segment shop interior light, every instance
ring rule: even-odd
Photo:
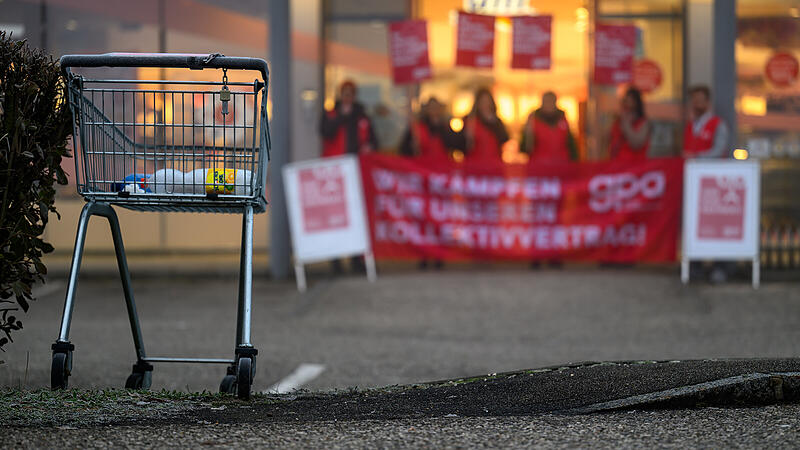
[[[457,117],[455,117],[450,120],[450,126],[452,130],[456,132],[460,132],[463,128],[464,124],[462,119]]]
[[[733,157],[737,160],[744,160],[748,159],[749,154],[747,150],[742,148],[738,148],[740,149],[735,149],[733,153]]]
[[[767,112],[767,105],[766,98],[762,96],[743,95],[740,102],[741,112],[746,115],[757,116],[765,116]]]

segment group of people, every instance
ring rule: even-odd
[[[449,161],[454,150],[461,150],[468,162],[483,162],[502,161],[502,148],[509,139],[507,128],[498,115],[495,101],[489,89],[481,88],[476,92],[472,110],[462,121],[463,127],[456,132],[452,128],[443,103],[433,96],[423,105],[417,117],[410,122],[400,144],[400,153],[405,156],[422,158],[428,161]],[[520,151],[528,155],[531,164],[555,164],[579,160],[577,144],[568,124],[564,110],[558,109],[556,93],[549,91],[542,95],[541,106],[530,114],[521,133]],[[323,156],[334,156],[348,153],[355,154],[376,151],[379,145],[372,123],[363,105],[356,100],[357,88],[351,80],[341,84],[338,98],[333,109],[324,112],[321,121],[321,131],[323,139]],[[684,130],[683,155],[688,158],[726,157],[728,148],[728,133],[724,122],[710,110],[711,91],[707,86],[696,86],[689,89],[690,118]],[[632,87],[627,89],[621,100],[619,113],[612,124],[607,141],[610,159],[618,161],[641,161],[647,159],[651,130],[640,91]]]
[[[493,163],[502,160],[502,147],[510,139],[505,125],[498,115],[495,101],[489,89],[481,88],[476,92],[472,110],[462,121],[463,127],[457,131],[452,128],[443,103],[433,96],[423,105],[418,116],[410,122],[400,145],[400,154],[430,162],[451,160],[455,149],[462,151],[466,161],[473,163]],[[541,106],[530,114],[522,131],[520,151],[527,154],[531,164],[560,164],[579,161],[578,147],[572,134],[564,111],[558,108],[556,93],[549,91],[542,95]],[[364,107],[356,99],[356,85],[349,80],[342,84],[334,108],[323,113],[321,124],[324,157],[372,152],[380,149],[374,129]],[[689,91],[690,120],[685,125],[682,155],[687,158],[719,158],[728,156],[728,131],[724,122],[711,111],[711,92],[707,86],[694,86]],[[613,160],[630,162],[647,160],[651,129],[640,90],[632,87],[627,89],[620,102],[620,110],[611,127],[608,138],[609,157]],[[726,278],[730,269],[715,264],[711,278]],[[354,257],[350,264],[356,271],[363,271],[364,265],[360,258]],[[333,268],[337,272],[341,271],[341,263],[335,260]],[[438,269],[442,266],[442,262],[437,260],[432,263]],[[420,267],[428,267],[428,261],[422,259]],[[560,261],[548,261],[553,265],[560,265]],[[533,267],[538,267],[539,261],[533,261]]]

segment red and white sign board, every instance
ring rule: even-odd
[[[494,60],[494,47],[495,17],[493,16],[458,12],[456,63],[457,66],[467,66],[481,68],[492,68]]]
[[[304,264],[357,255],[365,255],[368,276],[371,281],[375,279],[375,269],[366,217],[358,158],[352,154],[335,157],[292,163],[284,166],[283,173],[298,289],[303,292],[306,286]]]
[[[661,85],[663,78],[661,68],[655,61],[648,59],[643,59],[635,62],[633,70],[633,85],[643,93],[648,93],[654,91]]]
[[[773,55],[767,62],[765,68],[765,74],[772,84],[778,87],[788,87],[792,85],[797,81],[800,70],[800,64],[795,56],[787,52],[780,52]]]
[[[632,82],[633,58],[635,50],[637,30],[635,26],[597,24],[595,30],[594,75],[594,82],[598,84],[613,85]]]
[[[688,282],[689,260],[753,260],[753,285],[757,288],[759,281],[759,233],[760,211],[760,167],[758,161],[713,160],[686,160],[684,172],[683,236],[682,281]]]
[[[551,36],[552,16],[516,16],[511,18],[512,26],[512,55],[511,68],[518,69],[550,70],[551,65]]]
[[[394,81],[396,84],[413,83],[431,78],[432,74],[429,57],[427,27],[427,22],[423,20],[411,20],[391,23],[389,29],[389,42]]]

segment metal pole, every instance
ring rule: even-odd
[[[272,150],[270,165],[270,233],[269,256],[271,273],[274,279],[286,279],[290,274],[290,244],[286,205],[282,176],[282,168],[289,161],[291,148],[291,101],[290,97],[291,87],[291,65],[290,0],[269,0],[269,46],[271,79],[270,88],[273,110],[271,121],[272,143]]]
[[[736,85],[737,80],[735,54],[736,26],[736,2],[729,0],[715,0],[713,7],[713,66],[712,71],[713,105],[715,113],[724,120],[730,131],[730,136],[728,144],[730,152],[737,141],[737,117],[735,109]]]

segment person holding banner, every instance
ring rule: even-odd
[[[645,113],[641,92],[634,87],[629,87],[621,101],[621,110],[619,115],[612,124],[609,140],[609,153],[611,161],[638,162],[646,160],[649,146],[650,126]]]
[[[472,110],[464,119],[464,127],[461,134],[465,151],[466,161],[472,163],[502,163],[502,145],[510,139],[504,124],[497,114],[496,102],[488,88],[479,88],[476,93]]]
[[[356,101],[357,88],[354,82],[347,80],[341,84],[339,97],[332,110],[323,112],[320,128],[323,139],[323,157],[336,156],[346,154],[356,154],[374,151],[378,148],[378,142],[371,122],[362,104]]]
[[[520,147],[520,151],[529,155],[531,164],[559,164],[578,160],[578,153],[575,140],[570,130],[564,111],[557,107],[557,95],[550,90],[542,94],[541,107],[530,114],[525,126]]]
[[[451,128],[445,116],[444,105],[435,97],[431,97],[422,107],[418,118],[410,123],[402,139],[400,149],[401,154],[408,157],[415,157],[434,164],[451,162],[450,149],[458,147],[459,143],[458,135]]]
[[[687,122],[684,133],[683,154],[684,158],[725,158],[729,156],[728,142],[729,138],[729,132],[726,123],[711,111],[711,92],[707,85],[698,85],[689,89],[690,112],[691,119]]]

